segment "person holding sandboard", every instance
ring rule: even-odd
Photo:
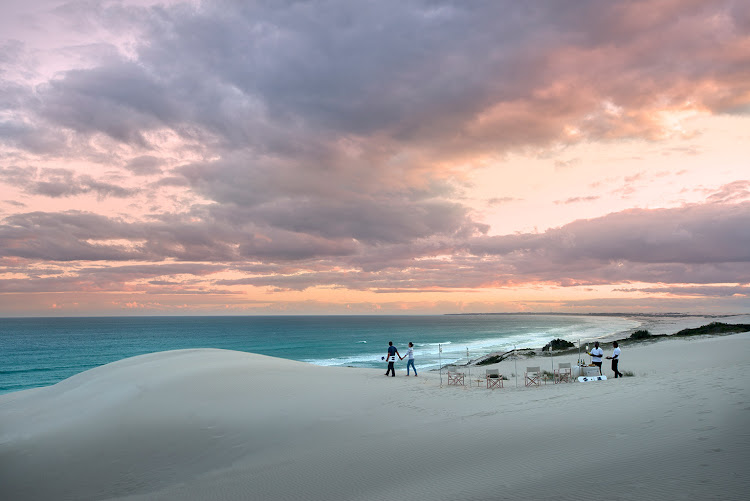
[[[387,371],[385,374],[387,377],[390,373],[392,377],[395,377],[395,366],[394,366],[396,359],[397,355],[401,360],[401,357],[397,349],[393,345],[392,340],[389,345],[387,356],[388,366]]]

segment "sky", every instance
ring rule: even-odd
[[[750,2],[739,0],[564,1],[314,0],[306,1],[4,0],[0,6],[0,316],[340,314],[428,314],[494,312],[621,312],[715,314],[750,313]]]

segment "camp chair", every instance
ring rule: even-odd
[[[465,386],[464,380],[465,374],[462,372],[458,372],[459,369],[455,368],[448,371],[448,385],[458,385]]]
[[[572,381],[572,371],[570,363],[559,363],[558,368],[554,372],[554,376],[553,380],[555,384]]]
[[[486,380],[487,388],[490,389],[499,388],[503,388],[503,379],[501,374],[500,374],[498,369],[486,369]]]
[[[541,378],[542,374],[539,366],[535,367],[527,367],[525,374],[525,386],[541,386]]]

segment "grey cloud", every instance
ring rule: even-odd
[[[435,207],[413,206],[413,190],[423,190],[434,196],[447,193],[450,184],[432,164],[455,155],[494,153],[564,140],[563,127],[576,124],[589,138],[656,136],[660,126],[647,118],[658,104],[690,99],[706,107],[723,95],[745,96],[747,67],[738,55],[726,55],[726,46],[741,47],[742,35],[728,30],[726,44],[714,40],[712,27],[703,22],[708,16],[741,23],[746,10],[727,3],[710,4],[651,2],[646,20],[635,4],[588,2],[553,3],[531,6],[517,2],[462,3],[439,1],[357,3],[334,1],[279,3],[230,2],[193,9],[181,5],[146,9],[98,6],[90,17],[122,33],[131,28],[138,34],[134,60],[113,56],[88,68],[65,71],[32,92],[18,87],[14,92],[26,100],[27,120],[8,125],[4,135],[20,147],[41,151],[65,147],[60,127],[82,142],[101,133],[137,149],[139,157],[124,166],[136,174],[155,174],[160,166],[146,159],[157,155],[147,133],[164,128],[207,147],[208,156],[220,160],[182,167],[166,184],[185,183],[213,201],[244,206],[309,197],[313,206],[320,198],[351,197],[343,212],[370,200],[402,208],[405,214],[434,211]],[[703,96],[682,85],[688,80],[709,82],[719,96]],[[78,22],[79,10],[62,9],[59,14]],[[604,100],[623,108],[623,114],[608,113]],[[701,40],[703,48],[694,55],[694,40]],[[420,238],[423,222],[411,224]],[[394,239],[381,230],[376,239]],[[51,194],[62,187],[48,186]]]
[[[694,205],[673,209],[643,210],[629,210],[594,219],[577,221],[541,234],[532,234],[477,238],[467,247],[473,255],[487,257],[514,269],[511,275],[521,280],[548,282],[568,286],[572,285],[639,282],[656,283],[744,283],[750,280],[750,234],[745,229],[750,227],[750,202],[734,205],[714,204]]]
[[[750,199],[750,180],[739,180],[721,187],[719,190],[709,196],[708,200],[715,203],[728,203],[737,202]]]
[[[357,246],[353,241],[339,241],[326,239],[304,234],[270,229],[264,232],[260,231],[255,234],[244,236],[241,241],[239,249],[240,255],[246,259],[259,259],[273,262],[303,260],[325,257],[346,256],[356,252]]]
[[[165,163],[163,159],[150,155],[144,155],[132,159],[123,167],[134,174],[144,176],[158,174],[162,172],[162,168]]]
[[[750,232],[750,202],[736,205],[711,204],[670,209],[626,211],[591,220],[579,221],[539,234],[521,234],[498,237],[429,237],[409,243],[379,243],[371,245],[346,239],[328,239],[307,234],[253,226],[231,226],[219,221],[186,224],[182,217],[148,223],[129,223],[81,213],[52,214],[34,213],[9,217],[0,229],[0,246],[5,256],[55,260],[159,260],[153,265],[90,267],[75,270],[79,280],[90,288],[108,283],[184,275],[203,277],[224,270],[242,273],[244,278],[188,284],[191,291],[217,286],[250,285],[285,290],[303,290],[316,286],[387,292],[405,292],[474,289],[482,287],[509,287],[531,283],[548,283],[566,287],[632,283],[713,285],[750,283]],[[36,282],[55,288],[67,283],[50,278]],[[134,245],[107,244],[107,239],[132,241]],[[162,262],[166,258],[198,262],[169,264]],[[16,282],[5,282],[6,286],[19,288]],[[700,294],[701,288],[683,290]],[[224,260],[223,265],[209,263]]]
[[[466,217],[466,209],[459,205],[445,202],[413,202],[394,200],[362,200],[357,202],[344,203],[331,201],[312,204],[290,202],[286,207],[279,205],[269,208],[262,207],[256,212],[261,218],[276,227],[289,228],[297,232],[318,234],[330,238],[354,238],[360,241],[370,243],[387,242],[391,243],[404,242],[437,234],[458,233],[468,237],[472,229],[464,226],[469,223]]]
[[[192,216],[163,216],[154,221],[131,223],[90,213],[70,211],[63,213],[28,213],[9,216],[0,227],[0,248],[5,256],[56,261],[72,261],[87,260],[94,261],[155,260],[174,259],[184,261],[215,262],[260,259],[270,261],[282,261],[346,255],[355,252],[356,246],[350,239],[332,240],[305,234],[267,228],[259,228],[251,224],[233,226],[214,220],[193,220]]]
[[[92,284],[77,277],[47,277],[43,278],[4,279],[0,279],[0,292],[9,293],[61,292],[81,291],[82,289],[99,291],[108,290],[108,288],[94,287]],[[108,283],[109,286],[114,286],[114,283]]]
[[[203,263],[157,263],[159,264],[115,265],[109,265],[105,267],[83,267],[77,272],[82,275],[100,276],[101,275],[116,275],[118,280],[130,280],[136,278],[148,278],[164,276],[182,275],[205,276],[223,271],[228,268],[223,265]]]
[[[0,79],[0,111],[4,112],[3,120],[0,121],[0,145],[32,154],[45,154],[65,150],[67,138],[65,132],[41,123],[34,117],[33,112],[39,104],[33,90],[24,85],[6,80]]]
[[[89,193],[93,193],[102,198],[110,197],[121,198],[129,198],[141,190],[128,188],[98,180],[89,175],[78,175],[67,169],[39,169],[31,167],[22,167],[12,166],[10,167],[0,167],[0,181],[21,188],[28,194],[41,195],[55,198],[72,196]]]
[[[384,185],[377,172],[363,171],[357,168],[348,169],[344,166],[310,162],[295,166],[244,155],[216,162],[188,165],[177,170],[197,190],[218,203],[210,207],[211,218],[234,225],[250,224],[330,239],[355,239],[362,242],[406,242],[432,235],[466,235],[487,230],[487,226],[472,222],[468,209],[444,198],[452,190],[441,182],[428,182],[421,186],[413,186],[395,180]]]
[[[4,256],[15,256],[25,258],[58,261],[93,260],[126,260],[143,256],[143,252],[116,245],[96,245],[89,240],[131,239],[142,238],[131,226],[121,221],[114,221],[99,215],[70,211],[65,213],[52,214],[39,212],[13,215],[6,218],[0,229],[0,247]]]
[[[679,287],[670,286],[649,288],[619,289],[625,292],[640,292],[660,294],[668,294],[678,296],[713,297],[724,297],[741,296],[750,297],[750,287],[739,285],[737,286],[701,286]]]
[[[355,270],[341,271],[328,270],[312,272],[303,270],[283,275],[260,276],[238,279],[217,281],[216,285],[252,285],[258,287],[271,287],[277,290],[290,290],[301,291],[314,287],[342,288],[350,290],[369,290],[382,293],[432,291],[436,292],[477,287],[487,283],[488,276],[478,269],[465,269],[462,274],[452,273],[458,268],[455,264],[421,261],[404,267],[392,266],[388,270],[372,271]]]
[[[7,204],[20,209],[25,208],[28,206],[26,204],[19,201],[13,200],[4,200],[3,202]]]
[[[165,295],[169,296],[176,295],[195,295],[214,296],[229,295],[227,296],[236,295],[242,295],[243,293],[239,291],[235,291],[209,288],[199,289],[191,289],[183,285],[178,287],[151,287],[143,293],[150,295]]]
[[[182,282],[174,282],[174,287],[170,287],[168,283],[160,283],[154,280],[154,287],[137,284],[134,282],[151,276],[168,276],[175,273],[184,274],[206,275],[201,266],[185,267],[177,272],[168,265],[161,269],[157,266],[153,266],[150,270],[142,269],[140,274],[133,270],[115,271],[103,273],[99,270],[94,271],[90,269],[69,273],[65,276],[31,276],[21,279],[0,279],[0,292],[9,293],[66,292],[86,293],[97,292],[137,291],[152,295],[161,294],[176,295],[187,294],[199,295],[216,294],[237,294],[239,292],[213,288],[208,284],[193,284]]]
[[[151,16],[130,12],[123,18],[137,24],[144,43],[138,47],[138,64],[116,60],[96,68],[66,72],[40,93],[43,116],[80,132],[100,131],[125,142],[144,144],[142,132],[163,125],[185,135],[202,128],[232,147],[284,148],[282,138],[302,137],[328,139],[327,135],[383,136],[396,141],[432,143],[437,150],[494,149],[543,143],[560,138],[562,124],[576,122],[593,136],[628,135],[656,126],[639,115],[638,109],[653,106],[660,96],[675,94],[681,100],[687,91],[679,86],[683,79],[713,79],[730,94],[741,95],[747,68],[719,52],[726,45],[711,41],[712,28],[703,21],[710,16],[742,17],[742,10],[730,4],[703,5],[653,1],[646,20],[635,4],[589,2],[557,3],[531,7],[517,2],[397,2],[361,3],[321,1],[288,4],[229,2],[196,10],[179,6],[151,10]],[[603,115],[588,123],[606,98],[637,111],[626,116]],[[506,116],[484,121],[488,126],[477,128],[477,118],[494,108]],[[557,53],[577,53],[577,63],[566,67]],[[591,98],[574,98],[580,84],[590,89]],[[567,90],[550,90],[557,81]],[[708,103],[714,96],[693,96]],[[654,103],[643,102],[647,95],[655,95]]]
[[[470,247],[472,251],[481,254],[504,254],[519,253],[526,255],[538,252],[543,259],[555,262],[575,262],[587,259],[652,263],[666,263],[673,262],[697,264],[715,262],[750,262],[750,233],[742,229],[750,226],[750,202],[734,205],[715,204],[692,205],[676,209],[633,209],[589,220],[580,220],[538,235],[507,236],[478,239]]]
[[[104,66],[86,70],[72,70],[65,73],[63,77],[52,81],[40,91],[42,102],[40,109],[41,116],[54,123],[81,133],[103,133],[124,143],[144,146],[148,144],[142,133],[159,127],[178,124],[179,116],[178,109],[164,83],[140,65],[124,61],[115,61]]]

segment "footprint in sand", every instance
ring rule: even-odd
[[[714,426],[703,426],[705,427],[693,428],[692,431],[702,432],[709,431],[716,429],[716,427]]]

